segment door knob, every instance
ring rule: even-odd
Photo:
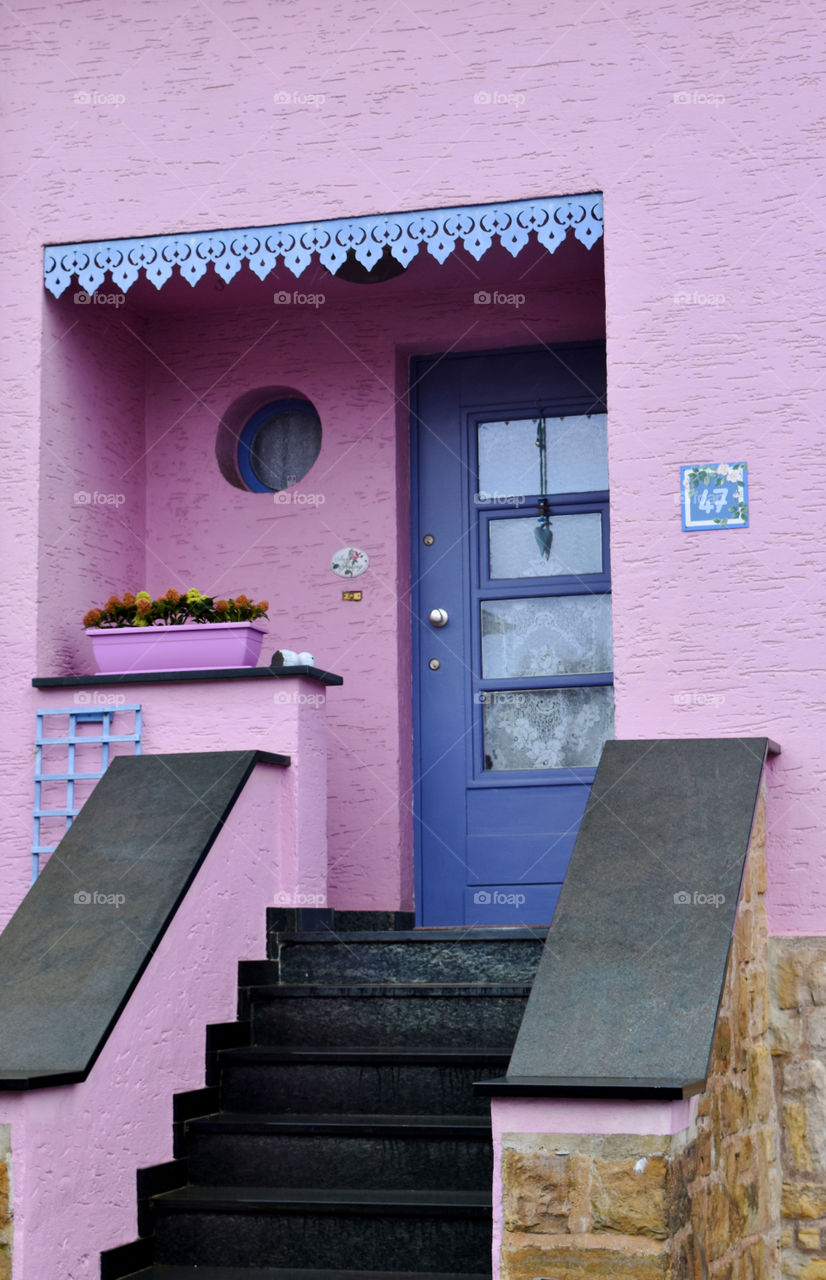
[[[434,608],[429,612],[428,619],[434,628],[439,628],[444,627],[448,621],[448,614],[446,610],[442,608]]]

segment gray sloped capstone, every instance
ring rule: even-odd
[[[288,765],[290,758],[254,750],[118,757],[111,764],[0,937],[0,1089],[20,1089],[82,1080],[88,1072],[256,764]]]
[[[679,1096],[700,1088],[706,1076],[740,888],[765,758],[780,750],[766,738],[610,741],[605,746],[513,1053],[506,1078],[479,1088],[497,1094],[620,1093],[638,1086],[654,1095]]]

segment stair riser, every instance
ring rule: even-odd
[[[223,1067],[220,1092],[222,1109],[233,1111],[293,1113],[341,1113],[455,1115],[490,1115],[489,1098],[473,1094],[473,1080],[498,1077],[505,1071],[500,1062],[489,1064],[446,1067],[433,1066],[280,1064],[228,1064]]]
[[[490,1142],[410,1138],[374,1138],[284,1135],[272,1136],[248,1134],[221,1135],[190,1134],[188,1160],[190,1182],[199,1185],[283,1186],[324,1188],[488,1190],[492,1179],[492,1150]]]
[[[253,997],[252,1012],[254,1044],[280,1046],[415,1046],[423,1044],[441,1048],[482,1044],[509,1047],[514,1043],[526,1002],[525,997],[415,996],[349,996],[301,998],[280,998],[258,994]]]
[[[326,942],[317,944],[285,943],[280,951],[281,981],[286,983],[331,982],[341,983],[382,982],[446,982],[531,983],[534,977],[543,946],[541,941],[476,942],[468,940],[449,943]]]
[[[156,1219],[156,1259],[158,1263],[244,1267],[278,1266],[296,1268],[420,1271],[482,1271],[490,1267],[491,1229],[488,1221],[466,1217],[433,1218],[392,1215],[301,1214],[269,1212],[240,1214],[188,1211],[171,1213],[161,1212]]]

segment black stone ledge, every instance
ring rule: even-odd
[[[257,764],[288,766],[289,757],[258,750],[123,756],[114,760],[0,936],[0,1091],[22,1091],[78,1083],[85,1080]],[[107,900],[117,894],[123,898],[118,906]],[[104,902],[90,901],[90,893],[102,895]]]
[[[618,1078],[596,1078],[506,1077],[473,1082],[474,1093],[491,1097],[518,1098],[544,1097],[549,1098],[604,1098],[665,1101],[682,1100],[702,1091],[705,1080],[686,1082],[675,1080],[657,1080]]]
[[[262,667],[189,670],[78,675],[51,677],[34,677],[31,685],[36,688],[73,688],[93,685],[104,686],[159,684],[225,680],[276,679],[295,677],[305,677],[327,686],[339,686],[343,684],[343,677],[312,666],[296,665],[280,667]]]
[[[636,1096],[683,1097],[701,1087],[707,1074],[748,847],[766,758],[780,749],[767,737],[613,740],[605,744],[506,1075],[509,1095],[519,1096],[525,1088],[536,1096],[593,1095],[598,1082],[606,1096]]]

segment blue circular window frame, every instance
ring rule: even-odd
[[[255,412],[243,427],[239,439],[237,455],[239,473],[244,485],[249,491],[263,493],[281,492],[262,482],[252,467],[251,454],[254,441],[259,431],[265,423],[271,421],[276,413],[301,412],[315,416],[320,421],[319,415],[311,401],[297,398],[285,398],[268,402]]]

